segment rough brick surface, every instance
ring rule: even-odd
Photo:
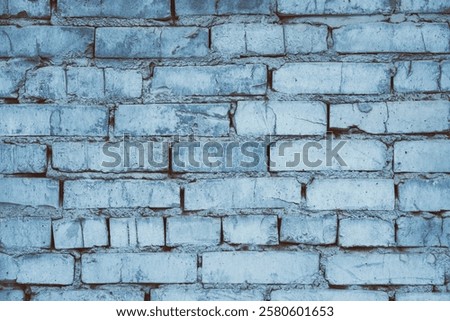
[[[256,252],[210,252],[203,254],[202,281],[205,283],[265,283],[288,284],[292,283],[309,284],[313,282],[318,271],[318,255],[313,253],[303,252],[284,252],[270,253],[264,252],[260,253]],[[241,268],[236,269],[237,265]]]
[[[0,281],[12,281],[16,279],[17,277],[18,270],[18,266],[16,260],[11,256],[1,253],[0,254],[0,266],[2,267],[0,270]]]
[[[401,93],[418,92],[435,92],[439,91],[440,71],[440,67],[437,62],[429,61],[411,61],[407,62],[400,62],[396,64],[397,71],[394,78],[394,90]]]
[[[35,207],[42,206],[59,207],[59,186],[58,181],[44,178],[17,178],[9,177],[0,179],[0,203],[6,203],[22,205],[27,205]]]
[[[164,229],[164,222],[162,217],[148,217],[146,218],[111,218],[109,221],[109,226],[111,247],[132,247],[161,246],[165,246]]]
[[[387,293],[379,291],[355,290],[276,290],[271,292],[271,301],[388,301],[389,298]]]
[[[407,141],[394,143],[394,168],[395,172],[450,172],[450,163],[448,160],[448,155],[450,155],[450,140],[426,140],[410,142]]]
[[[35,248],[50,248],[51,242],[51,223],[50,219],[28,218],[21,219],[17,218],[11,218],[9,219],[0,219],[0,245],[4,247],[13,248],[24,248],[28,247]]]
[[[18,261],[19,270],[17,276],[17,282],[20,284],[42,284],[65,285],[73,284],[74,272],[74,259],[71,255],[65,254],[39,254],[37,255],[28,255],[20,257]]]
[[[344,218],[339,221],[339,244],[344,247],[387,247],[395,244],[395,235],[394,222],[375,218]]]
[[[166,245],[172,247],[191,244],[198,245],[215,245],[220,243],[221,227],[221,222],[220,218],[202,217],[168,217],[166,224]]]
[[[247,244],[270,245],[278,244],[278,220],[276,215],[249,215],[247,216],[230,216],[223,218],[223,231],[224,241],[231,244]]]
[[[450,178],[442,178],[433,180],[415,179],[407,180],[399,185],[399,208],[403,211],[433,211],[450,210],[450,200],[448,196],[450,191]]]
[[[437,217],[424,217],[415,216],[411,217],[401,217],[396,221],[397,227],[397,242],[399,246],[410,247],[439,246],[450,246],[450,239],[448,233],[449,232],[450,222],[448,218],[444,219]]]
[[[151,290],[151,300],[154,301],[262,301],[264,298],[262,291],[254,290],[244,290],[222,289],[206,289],[189,286],[171,286]]]
[[[32,68],[33,64],[29,62],[21,60],[11,60],[7,61],[0,61],[0,98],[17,98],[20,84],[25,78],[26,71]]]
[[[47,167],[47,155],[46,157],[47,150],[46,146],[37,144],[23,145],[18,145],[0,144],[0,171],[4,174],[29,173],[44,173]]]
[[[0,3],[0,16],[28,17],[37,18],[46,18],[50,16],[50,0],[2,0]]]
[[[90,289],[86,290],[40,290],[32,295],[31,301],[144,301],[144,292],[139,290],[129,290],[125,289],[111,290],[95,290]]]
[[[446,1],[427,1],[405,0],[401,0],[399,7],[402,12],[415,13],[448,13],[450,10],[450,4]]]
[[[54,237],[55,248],[59,249],[82,248],[88,248],[98,246],[106,246],[109,244],[108,239],[108,232],[106,222],[106,220],[101,218],[97,218],[95,219],[61,220],[53,221],[53,239]]]
[[[388,0],[376,0],[368,2],[364,0],[358,0],[350,2],[345,0],[331,0],[333,1],[325,0],[278,0],[278,13],[286,15],[335,15],[366,14],[387,13],[391,11],[391,2]]]
[[[335,215],[329,214],[324,215],[304,216],[291,216],[283,217],[281,221],[280,236],[280,241],[287,243],[310,244],[316,245],[321,244],[333,244],[336,242],[337,230],[337,219]]]

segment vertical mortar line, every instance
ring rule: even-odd
[[[331,132],[331,117],[330,112],[331,114],[331,104],[330,102],[326,102],[326,132],[329,133]]]
[[[212,27],[208,27],[208,47],[211,51],[212,47]]]
[[[167,246],[167,217],[165,216],[163,216],[163,228],[164,242],[164,246]]]
[[[64,202],[64,182],[65,181],[61,180],[59,182],[59,207],[62,208],[63,208]]]
[[[176,19],[177,21],[176,10],[176,1],[174,0],[170,0],[170,9],[172,22],[175,23]]]

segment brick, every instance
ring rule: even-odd
[[[279,92],[289,94],[376,94],[389,93],[390,89],[390,75],[389,66],[385,64],[369,63],[346,63],[332,62],[328,63],[320,62],[309,62],[305,63],[289,63],[274,71],[273,78],[273,89]]]
[[[219,209],[260,208],[283,208],[290,205],[298,205],[300,202],[300,184],[296,179],[286,178],[226,178],[218,180],[201,180],[187,185],[185,189],[185,210]]]
[[[373,134],[404,133],[416,133],[439,132],[448,131],[449,125],[446,115],[450,115],[450,103],[446,101],[408,101],[404,102],[388,102],[347,104],[331,105],[330,114],[330,128],[344,129],[357,128],[365,132]]]
[[[108,119],[109,121],[108,109],[103,107],[85,106],[37,105],[0,105],[0,113],[2,117],[0,120],[0,135],[5,136],[106,136],[108,132]]]
[[[245,244],[268,245],[274,245],[278,244],[278,219],[276,215],[248,215],[244,216],[228,216],[223,218],[223,234],[224,242],[231,244]]]
[[[19,28],[14,26],[0,26],[0,43],[9,44],[11,45],[0,47],[0,56],[5,57],[92,57],[92,52],[91,46],[94,40],[94,28],[59,26],[27,26]],[[14,39],[14,45],[12,45],[12,39]]]
[[[66,289],[62,290],[54,289],[56,290],[50,290],[42,289],[32,294],[31,300],[34,301],[144,301],[144,292],[136,289],[122,289],[120,288],[116,290],[102,290],[90,289],[70,290]]]
[[[402,141],[394,143],[394,172],[450,172],[450,164],[447,155],[450,155],[450,140],[425,140],[421,141]]]
[[[79,180],[75,181],[66,181],[64,184],[64,208],[107,208],[140,207],[163,208],[169,208],[178,207],[180,203],[179,188],[177,184],[172,182],[168,182],[144,180],[117,180],[113,181],[101,180]]]
[[[135,70],[117,70],[108,68],[104,70],[105,76],[105,94],[107,97],[118,98],[140,98],[142,94],[142,75],[139,71]]]
[[[172,171],[181,173],[192,172],[265,172],[267,168],[266,161],[266,145],[262,142],[248,142],[238,143],[234,141],[223,142],[215,141],[213,142],[187,142],[177,143],[172,145]]]
[[[32,144],[26,145],[20,145],[0,144],[0,171],[4,174],[31,173],[45,173],[47,166],[47,149],[45,145]]]
[[[202,57],[207,55],[209,50],[208,47],[208,29],[195,27],[148,27],[144,28],[116,27],[109,27],[107,28],[98,28],[96,31],[96,36],[95,53],[96,57],[109,58],[159,58]]]
[[[51,219],[29,218],[8,218],[6,219],[0,219],[0,246],[7,248],[50,248],[51,242]]]
[[[25,85],[25,95],[28,97],[42,99],[58,100],[66,98],[66,74],[64,69],[59,67],[44,67],[36,70],[32,71],[27,74],[27,79]]]
[[[395,233],[394,224],[392,221],[388,221],[376,218],[371,218],[366,217],[362,218],[344,218],[339,221],[339,244],[344,247],[385,247],[395,245]]]
[[[418,293],[397,293],[395,296],[396,301],[450,301],[450,293],[446,292],[447,293],[439,293],[435,292],[431,293],[420,293],[416,292]]]
[[[307,186],[307,206],[313,210],[333,210],[337,209],[346,210],[393,210],[395,201],[394,190],[394,184],[393,180],[387,179],[317,179]]]
[[[7,178],[0,178],[0,203],[5,203],[31,206],[35,207],[42,206],[46,206],[58,208],[59,204],[59,185],[58,181],[45,178],[15,178],[11,177]]]
[[[14,281],[17,277],[18,270],[18,266],[16,260],[11,256],[1,253],[0,254],[0,281]]]
[[[412,217],[400,217],[397,221],[397,242],[398,246],[411,247],[421,247],[444,246],[449,246],[450,239],[446,238],[444,227],[444,220],[439,217],[422,217],[414,216]]]
[[[111,247],[132,247],[161,246],[165,246],[164,225],[163,217],[147,217],[145,218],[110,218],[109,222],[110,230]]]
[[[394,90],[399,93],[420,92],[431,92],[440,91],[439,85],[440,71],[439,63],[431,61],[411,61],[407,62],[398,62],[396,65],[397,71],[394,77]]]
[[[267,88],[267,69],[265,65],[257,64],[248,64],[244,65],[201,66],[169,67],[156,67],[154,71],[154,75],[151,87],[151,93],[156,94],[167,94],[179,96],[214,96],[237,95],[265,95]],[[196,81],[187,82],[186,79],[196,79]]]
[[[187,245],[197,245],[199,246],[216,245],[220,243],[221,235],[221,222],[220,218],[206,217],[191,217],[185,216],[183,217],[168,217],[166,223],[166,245],[172,247]]]
[[[0,3],[0,16],[13,16],[35,18],[45,18],[50,17],[50,0],[2,0]]]
[[[64,17],[97,17],[120,18],[134,18],[157,19],[168,19],[170,16],[170,0],[143,0],[131,3],[126,0],[95,0],[91,1],[79,0],[58,0],[58,12]]]
[[[319,171],[323,170],[360,171],[375,171],[382,170],[386,164],[387,154],[387,149],[386,145],[379,141],[369,140],[352,140],[329,139],[317,141],[306,140],[286,141],[279,141],[270,146],[270,170],[275,172],[282,171]]]
[[[217,7],[217,12],[219,15],[230,14],[271,14],[271,0],[218,0]]]
[[[65,219],[53,221],[53,233],[55,248],[58,249],[87,248],[102,246],[109,246],[108,235],[108,231],[106,221],[104,218],[88,218],[86,219],[81,219],[69,220]]]
[[[341,290],[325,289],[303,290],[292,289],[290,290],[275,290],[271,292],[271,301],[388,301],[389,297],[387,293],[379,291],[359,290]]]
[[[99,69],[94,67],[82,67],[80,68],[69,68],[67,71],[67,94],[72,95],[78,98],[95,99],[103,99],[105,96],[104,87],[105,89],[104,76],[103,69]]]
[[[250,135],[254,136],[273,135],[325,135],[327,128],[327,112],[326,105],[321,102],[283,101],[239,101],[234,117],[234,121],[236,125],[236,130],[238,135]]]
[[[350,53],[391,52],[400,52],[417,53],[421,52],[440,53],[450,52],[450,30],[447,24],[428,23],[424,24],[418,24],[406,22],[393,24],[389,23],[370,23],[347,25],[333,30],[333,35],[334,45],[337,52]]]
[[[127,134],[138,136],[144,136],[153,135],[164,136],[179,135],[186,136],[190,135],[201,136],[227,136],[229,132],[230,121],[228,115],[230,108],[230,104],[155,104],[153,105],[120,105],[116,111],[115,120],[115,136],[120,136]]]
[[[336,215],[328,214],[323,215],[305,216],[306,215],[298,216],[286,216],[282,218],[281,222],[280,237],[280,241],[284,243],[305,244],[319,245],[320,244],[336,244],[337,228],[337,219]]]
[[[285,51],[283,26],[272,24],[224,24],[212,27],[211,31],[212,35],[212,41],[213,49],[220,53],[222,55],[279,55],[284,54]]]
[[[10,289],[0,289],[0,301],[24,301],[25,297],[25,295],[23,291],[22,290]]]
[[[450,91],[450,61],[445,61],[441,63],[440,82],[440,89],[443,91]]]
[[[402,211],[426,211],[437,212],[443,210],[450,210],[450,199],[448,196],[450,192],[450,179],[446,178],[441,178],[439,179],[432,179],[428,180],[424,179],[411,179],[399,184],[399,209]]]
[[[448,13],[450,10],[450,2],[443,0],[439,1],[427,1],[405,0],[401,0],[399,3],[399,9],[401,12],[414,13]]]
[[[56,169],[65,172],[81,172],[85,171],[104,172],[119,172],[142,171],[150,172],[159,171],[167,171],[168,167],[168,145],[164,143],[153,142],[139,143],[132,142],[102,143],[78,142],[57,142],[52,145],[52,166]]]
[[[262,291],[255,289],[248,290],[234,289],[207,289],[190,286],[166,286],[155,289],[151,289],[151,301],[264,301],[264,295]]]
[[[202,265],[202,283],[239,283],[272,284],[312,284],[319,270],[319,255],[314,253],[302,252],[209,252],[203,254]]]
[[[354,253],[348,254],[340,253],[329,258],[326,264],[326,278],[332,285],[347,285],[351,284],[360,285],[411,285],[444,284],[444,269],[438,264],[437,259],[434,255],[417,253],[399,254],[389,253],[385,254],[373,253]]]
[[[326,51],[328,47],[327,43],[328,29],[326,26],[315,26],[307,24],[294,24],[290,25],[286,24],[288,25],[284,25],[284,39],[286,51],[287,54],[301,54],[316,53]]]
[[[369,2],[364,0],[349,1],[345,0],[278,0],[278,13],[285,15],[342,15],[365,14],[390,13],[392,9],[390,0],[374,0]]]
[[[176,14],[180,16],[203,15],[213,15],[217,14],[216,6],[217,0],[176,0]]]
[[[194,283],[197,278],[197,257],[195,254],[173,253],[119,253],[117,254],[107,253],[101,254],[86,254],[82,255],[82,281],[89,284],[108,283]]]
[[[68,285],[73,283],[74,275],[74,259],[71,255],[65,254],[37,254],[33,255],[28,255],[20,257],[18,261],[19,269],[17,277],[17,283],[22,284]]]
[[[0,98],[17,98],[20,85],[25,79],[26,71],[32,68],[33,64],[29,61],[17,60],[10,60],[8,61],[0,61]]]

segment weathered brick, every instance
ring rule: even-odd
[[[84,106],[37,105],[0,105],[0,113],[2,116],[0,119],[0,135],[7,136],[106,136],[108,131],[108,109],[104,107]]]
[[[415,216],[413,217],[400,217],[397,221],[397,242],[398,246],[413,247],[449,246],[450,239],[446,237],[444,229],[444,220],[439,217],[421,217]]]
[[[15,26],[0,26],[0,43],[7,44],[11,44],[0,47],[0,56],[5,57],[88,57],[92,56],[92,51],[91,47],[94,40],[94,28],[59,26],[27,26],[19,28]]]
[[[33,98],[46,99],[57,100],[66,98],[66,73],[64,69],[59,67],[43,67],[32,71],[27,74],[27,79],[25,85],[25,96]]]
[[[296,179],[288,178],[225,178],[218,180],[203,180],[188,184],[185,189],[185,210],[248,208],[282,208],[291,205],[298,205],[300,202],[300,184]]]
[[[394,77],[394,90],[399,93],[418,92],[431,92],[440,91],[439,85],[440,71],[439,63],[432,61],[411,61],[405,62],[406,61],[396,63],[397,72]]]
[[[22,205],[27,205],[35,207],[40,206],[48,206],[56,208],[59,206],[59,185],[58,181],[45,178],[15,178],[11,177],[7,178],[0,178],[0,203],[6,203]]]
[[[450,301],[450,293],[446,292],[441,293],[433,292],[431,293],[396,293],[395,298],[396,301]]]
[[[166,181],[134,180],[117,180],[113,181],[105,180],[80,180],[72,181],[73,180],[64,182],[64,208],[103,208],[138,207],[167,208],[178,207],[180,203],[179,188],[176,183]]]
[[[244,216],[228,216],[223,218],[223,238],[226,243],[235,244],[245,244],[268,245],[274,245],[278,244],[278,219],[276,215],[248,215]]]
[[[390,89],[390,72],[388,64],[373,63],[369,63],[308,62],[306,63],[289,63],[274,71],[273,78],[273,89],[276,91],[289,94],[374,94],[389,93]]]
[[[406,22],[401,24],[383,23],[368,23],[351,25],[347,25],[333,30],[333,35],[334,45],[337,52],[350,53],[392,52],[400,52],[417,53],[421,52],[440,53],[450,52],[450,30],[447,24],[430,23],[420,24]]]
[[[262,291],[254,289],[249,290],[233,289],[207,289],[190,286],[166,286],[151,290],[151,301],[260,301],[264,300],[264,295]]]
[[[328,29],[326,26],[315,26],[307,24],[285,24],[284,27],[284,38],[286,53],[289,54],[304,54],[321,52],[326,51],[328,47],[327,43]]]
[[[117,110],[115,116],[116,124],[114,133],[116,137],[126,134],[141,136],[156,135],[161,136],[180,135],[185,136],[189,135],[210,136],[227,136],[229,133],[229,128],[230,124],[228,115],[230,108],[230,104],[156,104],[152,105],[120,105]]]
[[[171,67],[156,67],[154,71],[154,75],[150,91],[154,94],[168,94],[180,96],[209,96],[240,95],[265,95],[267,88],[267,66],[259,64],[248,64],[244,65],[201,66]],[[194,79],[197,81],[185,81],[188,79]]]
[[[285,51],[283,26],[272,24],[222,24],[211,28],[213,49],[220,53],[222,55],[277,55],[284,54]]]
[[[330,114],[330,128],[347,129],[355,127],[368,133],[376,134],[399,133],[414,133],[441,132],[446,131],[450,128],[447,118],[450,113],[450,103],[446,101],[408,101],[404,102],[390,102],[331,105]]]
[[[68,285],[73,283],[74,275],[74,259],[71,255],[65,254],[36,254],[34,255],[29,255],[23,256],[18,259],[19,271],[17,277],[17,283],[22,284],[35,284]]]
[[[0,254],[0,281],[14,281],[17,277],[18,270],[18,266],[16,260],[11,256],[1,253]]]
[[[45,145],[32,144],[26,145],[18,145],[0,144],[0,171],[4,174],[29,173],[43,173],[46,171],[47,163],[47,149]]]
[[[220,243],[221,235],[221,222],[220,218],[206,217],[194,217],[184,216],[182,217],[171,217],[167,218],[166,227],[166,245],[173,247],[183,245],[197,245],[201,246],[212,245],[216,245]]]
[[[263,172],[267,170],[266,159],[266,145],[262,142],[249,142],[237,143],[236,141],[226,142],[189,142],[177,143],[172,146],[172,172],[187,172]]]
[[[330,140],[310,141],[312,140],[291,141],[279,141],[270,147],[270,171],[316,171],[321,170],[366,171],[375,171],[382,170],[386,163],[387,153],[387,149],[386,145],[379,141],[369,140]],[[334,152],[335,149],[337,157],[333,157]]]
[[[176,14],[180,16],[203,15],[213,15],[217,14],[216,6],[217,0],[176,0]]]
[[[325,215],[303,216],[286,216],[282,218],[281,222],[280,237],[280,241],[286,243],[290,243],[311,244],[315,245],[322,244],[332,244],[336,243],[337,229],[337,219],[336,215],[330,214],[323,214]]]
[[[176,0],[176,11],[177,15],[185,16],[198,15],[210,15],[251,14],[271,14],[271,0]]]
[[[450,178],[440,178],[438,179],[432,179],[428,180],[424,179],[411,179],[399,184],[399,208],[403,211],[433,211],[450,210],[450,199],[448,196],[450,193]]]
[[[450,155],[450,140],[425,140],[421,141],[402,141],[394,143],[394,172],[450,172],[450,163],[448,160],[448,155]]]
[[[390,179],[317,179],[307,186],[307,204],[310,209],[317,210],[332,210],[336,209],[347,210],[393,210],[395,201],[394,190],[394,182]]]
[[[132,247],[161,246],[165,246],[164,225],[163,217],[147,217],[145,218],[112,218],[109,220],[110,232],[111,247]]]
[[[444,271],[434,255],[417,253],[399,254],[389,253],[385,254],[373,253],[354,253],[348,254],[342,253],[331,256],[326,264],[326,278],[332,285],[347,285],[351,284],[362,285],[407,285],[444,284]]]
[[[445,0],[428,1],[406,0],[400,0],[399,5],[399,9],[401,12],[414,13],[446,13],[450,12],[450,3]]]
[[[98,17],[121,18],[127,18],[166,19],[170,17],[170,0],[143,0],[130,2],[126,0],[93,0],[88,1],[82,0],[58,0],[58,12],[64,17]]]
[[[8,248],[22,248],[26,247],[37,248],[50,248],[51,240],[51,220],[42,218],[8,218],[6,219],[0,219],[0,246]]]
[[[43,289],[33,293],[31,299],[33,301],[144,301],[144,292],[137,289],[124,289],[120,288],[116,290],[101,290],[91,289],[69,290],[68,289],[60,290],[56,289],[50,290]]]
[[[35,18],[46,18],[50,16],[50,0],[0,0],[0,16],[13,16]]]
[[[104,70],[105,76],[105,96],[113,98],[137,98],[141,97],[142,93],[142,74],[136,70],[118,70],[108,68]]]
[[[0,61],[0,98],[17,98],[19,89],[21,82],[25,80],[26,71],[32,68],[33,64],[29,61],[17,60],[11,60],[7,61]]]
[[[124,141],[115,143],[110,142],[104,143],[76,142],[55,142],[52,146],[52,165],[55,169],[66,172],[75,172],[92,171],[105,172],[154,171],[167,171],[168,167],[168,145],[164,143],[152,142],[141,143]]]
[[[321,102],[283,101],[239,101],[234,118],[238,135],[251,135],[255,136],[272,135],[325,135],[327,128],[327,112],[326,105]]]
[[[160,57],[169,58],[192,57],[202,57],[208,55],[208,29],[195,27],[152,27],[142,28],[112,27],[106,28],[98,28],[96,31],[96,36],[95,53],[96,57],[109,58],[147,58]]]
[[[13,289],[0,289],[0,301],[23,301],[25,297],[23,290]]]
[[[293,289],[289,290],[275,290],[271,292],[271,301],[388,301],[389,297],[387,293],[379,291],[357,290],[340,290],[326,289],[302,290]]]
[[[389,13],[392,9],[390,0],[374,0],[370,1],[360,0],[351,1],[345,0],[278,0],[278,13],[285,15],[342,15],[365,14]]]
[[[319,270],[319,255],[314,253],[304,252],[209,252],[203,254],[202,265],[202,283],[240,283],[275,284],[312,284]]]
[[[445,61],[441,63],[440,82],[440,89],[443,91],[450,91],[450,61]]]
[[[82,255],[82,281],[89,284],[106,283],[195,283],[197,276],[197,257],[195,254],[175,253],[103,253],[101,254],[86,254]]]
[[[105,96],[104,88],[105,88],[104,78],[104,74],[103,69],[92,67],[78,67],[76,68],[69,68],[67,71],[67,94],[72,95],[78,98],[97,99],[103,99]]]
[[[87,248],[99,246],[106,246],[109,244],[108,237],[108,231],[106,221],[104,218],[89,218],[85,219],[81,219],[69,220],[65,219],[53,221],[52,225],[53,227],[53,234],[55,246],[56,249]]]
[[[344,247],[385,247],[394,245],[395,241],[395,231],[393,222],[376,218],[363,217],[365,218],[346,218],[340,219],[339,226],[339,244]]]

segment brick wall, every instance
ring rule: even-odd
[[[0,0],[0,300],[450,300],[450,139],[450,1],[444,0],[139,0]],[[304,152],[309,145],[311,153],[305,159]]]

